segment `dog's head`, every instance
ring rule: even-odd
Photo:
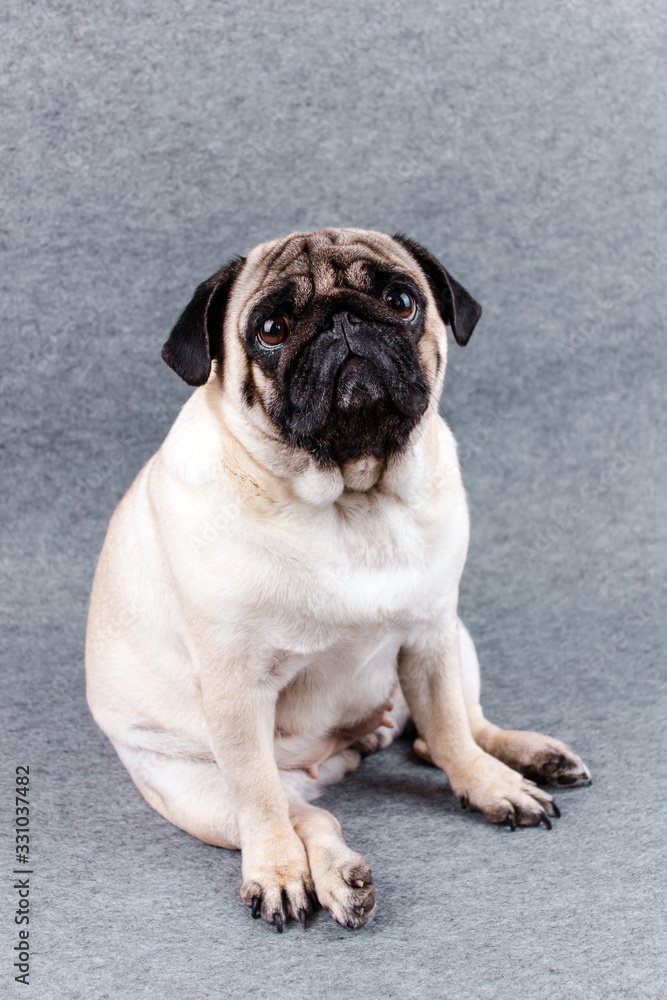
[[[460,345],[467,343],[481,314],[481,308],[426,249],[405,237],[352,229],[327,229],[297,234],[256,247],[244,258],[237,258],[200,286],[163,347],[163,359],[191,386],[217,379],[224,393],[233,395],[246,417],[290,448],[304,451],[322,466],[341,465],[359,458],[387,458],[401,450],[441,389],[446,359],[446,323]]]

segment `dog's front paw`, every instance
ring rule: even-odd
[[[552,826],[550,817],[558,817],[560,814],[552,796],[541,789],[533,782],[486,753],[482,753],[466,762],[449,776],[452,788],[464,808],[469,806],[482,812],[489,822],[499,824],[506,823],[512,831],[518,826],[536,826],[541,824],[549,830]]]
[[[253,918],[260,918],[275,926],[280,934],[289,918],[297,919],[305,928],[307,918],[318,905],[317,898],[305,851],[300,841],[282,849],[276,844],[272,853],[274,861],[269,858],[247,862],[245,855],[243,863],[244,881],[240,891],[242,899],[251,910]]]
[[[311,864],[318,900],[331,914],[338,923],[351,929],[361,928],[375,910],[375,890],[371,869],[362,856],[348,848],[343,852],[320,851],[315,861],[311,855]]]

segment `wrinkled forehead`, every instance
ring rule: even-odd
[[[419,267],[411,256],[401,245],[385,234],[356,229],[339,229],[329,228],[307,233],[295,233],[285,238],[260,245],[248,254],[244,284],[248,293],[255,298],[289,284],[296,308],[303,306],[315,295],[322,294],[336,287],[346,286],[371,293],[378,272],[399,272],[410,276],[423,288],[424,279]]]

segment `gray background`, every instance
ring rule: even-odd
[[[560,0],[428,3],[148,1],[142,4],[10,1],[4,8],[3,212],[2,216],[3,588],[9,611],[2,674],[3,945],[0,960],[3,995],[24,995],[11,970],[13,768],[24,761],[31,765],[34,862],[32,998],[222,997],[525,1000],[665,996],[660,903],[664,886],[664,648],[667,599],[664,504],[665,272],[665,7],[656,2]],[[160,360],[159,349],[195,286],[232,255],[264,239],[330,224],[407,231],[437,254],[484,305],[484,319],[465,351],[453,346],[443,409],[459,441],[473,520],[461,607],[481,650],[488,715],[503,725],[541,728],[571,742],[594,771],[593,787],[559,794],[563,817],[552,831],[496,829],[457,807],[443,776],[416,762],[405,742],[377,756],[321,800],[339,816],[349,841],[373,863],[380,909],[366,929],[352,934],[321,913],[307,933],[290,926],[282,937],[250,917],[239,899],[240,857],[196,842],[149,810],[86,710],[82,652],[88,592],[110,513],[139,468],[159,444],[189,391]]]

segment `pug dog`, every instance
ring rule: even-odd
[[[87,692],[90,709],[145,798],[163,817],[206,843],[242,851],[242,898],[252,913],[281,931],[290,918],[305,924],[319,904],[345,928],[361,928],[376,908],[371,867],[345,841],[335,816],[312,803],[324,787],[358,766],[363,755],[386,746],[413,719],[416,751],[444,771],[461,805],[480,811],[490,823],[549,828],[559,809],[538,782],[571,787],[591,782],[587,767],[563,742],[535,732],[505,731],[485,719],[480,703],[479,667],[472,639],[458,618],[457,597],[470,529],[454,438],[437,410],[447,361],[447,325],[459,345],[466,345],[481,314],[481,307],[427,250],[409,238],[349,228],[330,228],[270,241],[228,264],[198,287],[163,348],[163,360],[195,390],[158,451],[143,468],[112,517],[93,583],[86,640]]]

